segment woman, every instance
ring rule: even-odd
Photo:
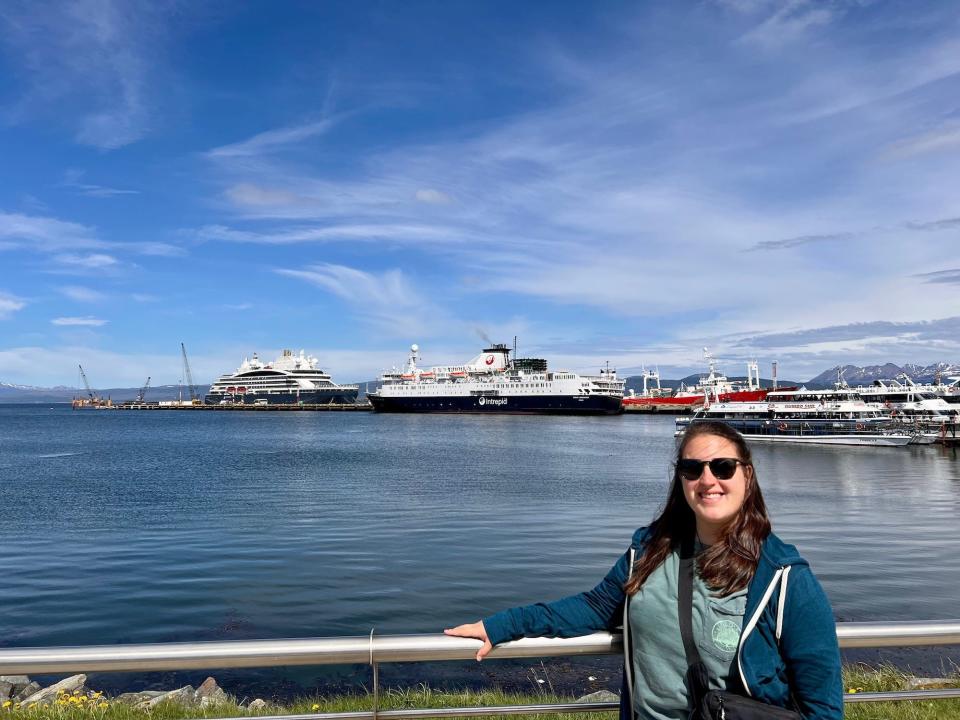
[[[572,637],[623,626],[628,629],[620,720],[683,720],[689,716],[691,701],[687,673],[688,664],[679,627],[678,588],[681,546],[694,548],[697,569],[692,592],[693,638],[708,672],[710,689],[728,689],[778,707],[793,707],[807,720],[842,718],[843,703],[839,653],[831,606],[805,559],[773,534],[753,466],[750,450],[739,433],[723,423],[710,421],[691,424],[678,448],[671,489],[662,513],[649,527],[636,530],[630,548],[593,590],[554,602],[509,609],[478,622],[445,630],[446,634],[483,640],[476,660],[482,660],[496,644],[526,636]]]

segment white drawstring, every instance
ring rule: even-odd
[[[779,643],[782,632],[785,604],[787,592],[787,587],[788,577],[791,567],[789,565],[784,568],[780,578],[780,592],[777,611],[776,636],[777,643]]]

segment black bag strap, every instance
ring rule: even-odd
[[[693,584],[695,561],[693,555],[693,543],[689,538],[682,541],[681,548],[678,581],[678,605],[679,623],[687,664],[691,666],[702,661],[692,634],[692,606]]]
[[[692,695],[692,703],[695,718],[697,709],[701,707],[704,698],[709,689],[708,674],[700,655],[693,636],[692,627],[693,610],[692,605],[695,562],[692,538],[685,538],[681,544],[680,561],[678,579],[678,619],[688,668],[687,673],[688,686]]]

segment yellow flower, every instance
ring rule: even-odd
[[[80,696],[78,700],[82,703],[88,702],[89,698],[85,696]]]
[[[320,709],[320,705],[318,704],[313,704],[311,709],[314,711],[316,711]]]
[[[104,701],[99,703],[98,707],[103,708],[104,708],[108,707],[108,703]]]
[[[102,695],[102,691],[97,691],[92,694],[93,699],[94,698],[100,698]]]
[[[3,708],[7,708],[11,706],[12,705],[12,701],[8,700],[4,702],[2,706]]]
[[[72,694],[75,695],[79,695],[80,693],[79,689],[75,689]]]

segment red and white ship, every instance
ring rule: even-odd
[[[735,383],[717,371],[715,357],[704,347],[704,356],[708,366],[708,374],[701,377],[697,384],[689,387],[682,385],[670,396],[660,386],[660,380],[658,371],[644,371],[643,378],[644,389],[642,394],[636,394],[624,397],[623,404],[625,409],[672,410],[676,411],[697,408],[709,402],[754,402],[764,400],[769,390],[760,387],[759,367],[756,361],[752,361],[747,364],[747,384]],[[650,381],[655,381],[656,388],[650,386]]]

